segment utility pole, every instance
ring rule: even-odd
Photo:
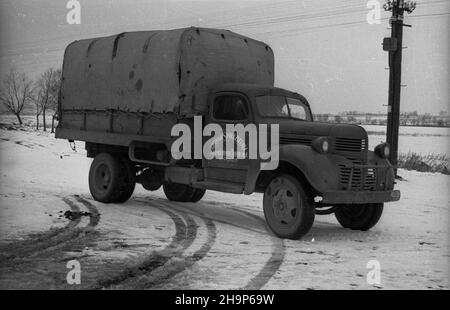
[[[384,7],[385,10],[393,13],[390,19],[391,31],[391,37],[383,39],[383,50],[388,51],[389,53],[389,85],[388,108],[387,131],[386,140],[390,147],[390,154],[389,159],[392,165],[396,166],[398,157],[398,143],[400,116],[400,107],[401,79],[401,69],[403,42],[403,26],[412,27],[403,23],[404,12],[412,13],[416,7],[416,3],[412,1],[398,0],[386,0]],[[395,174],[397,174],[397,169],[395,169]]]

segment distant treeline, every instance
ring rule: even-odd
[[[366,125],[387,125],[387,114],[379,113],[365,113],[357,111],[351,111],[349,112],[344,112],[337,114],[315,114],[313,118],[317,121],[336,123],[346,123]],[[442,111],[437,115],[433,115],[428,113],[420,114],[415,111],[413,112],[409,112],[401,113],[400,118],[400,126],[413,126],[436,127],[450,127],[450,116],[446,111]]]

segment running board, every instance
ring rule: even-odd
[[[233,193],[238,194],[242,194],[245,187],[241,184],[235,184],[226,182],[214,181],[203,181],[201,182],[196,182],[192,183],[192,186],[196,188],[215,190],[223,192]]]

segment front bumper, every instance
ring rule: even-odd
[[[326,192],[322,194],[322,199],[321,203],[326,204],[355,204],[376,203],[380,203],[394,201],[398,201],[400,198],[400,190],[393,190],[391,191],[334,191]]]

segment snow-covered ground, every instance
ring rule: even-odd
[[[49,133],[29,131],[11,131],[0,129],[0,288],[43,288],[82,289],[88,288],[211,289],[263,288],[268,289],[449,289],[450,262],[449,239],[450,177],[444,175],[400,170],[399,174],[406,180],[399,181],[397,187],[402,193],[402,199],[398,202],[387,204],[381,222],[369,232],[357,232],[341,228],[333,216],[318,216],[310,233],[300,241],[278,239],[268,232],[263,219],[261,195],[240,196],[209,191],[199,203],[168,203],[161,191],[147,192],[138,184],[132,199],[126,203],[105,205],[91,200],[86,179],[91,159],[86,158],[83,144],[78,142],[76,152],[71,149],[67,141],[57,140]],[[67,262],[74,259],[81,263],[81,285],[67,285]],[[370,259],[380,262],[381,284],[369,285],[366,279]],[[63,215],[67,210],[89,212],[84,216],[69,222]]]
[[[400,126],[399,133],[399,153],[405,153],[412,152],[424,155],[431,154],[441,154],[450,157],[450,128],[444,127],[430,127],[408,126]],[[361,125],[369,133],[369,148],[372,149],[378,144],[386,141],[386,126],[370,125]]]

